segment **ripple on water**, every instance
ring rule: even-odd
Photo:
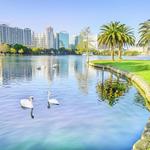
[[[0,97],[0,147],[5,148],[2,150],[14,150],[18,149],[23,150],[38,150],[74,149],[89,150],[87,149],[127,150],[131,149],[134,142],[138,139],[149,116],[149,113],[143,104],[144,100],[140,97],[141,102],[136,99],[137,91],[133,86],[130,86],[128,92],[121,96],[115,104],[111,106],[109,105],[107,100],[102,100],[96,91],[97,83],[102,80],[102,71],[91,68],[87,69],[85,64],[85,58],[78,56],[49,57],[45,56],[41,57],[33,56],[26,56],[24,57],[7,57],[7,59],[3,59],[3,64],[2,68],[4,73],[2,83],[0,87],[1,92]],[[34,110],[33,108],[34,119],[31,118],[31,109],[22,109],[20,106],[20,99],[27,98],[32,95],[34,98]],[[49,110],[47,107],[47,91],[52,91],[52,97],[57,99],[60,102],[60,106],[51,106]],[[109,78],[111,74],[108,71],[104,73],[104,81]],[[37,71],[36,66],[46,65],[47,69],[38,70]],[[51,67],[54,62],[60,65],[54,71]],[[116,78],[114,74],[112,78]]]

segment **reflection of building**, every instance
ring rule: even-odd
[[[25,79],[26,80],[31,80],[32,76],[32,67],[31,62],[30,60],[26,61],[26,63],[18,61],[21,59],[18,57],[14,57],[16,58],[12,57],[13,61],[10,63],[11,62],[7,60],[9,59],[1,59],[0,66],[0,80],[1,84],[7,84],[12,81],[18,79],[16,80],[21,80],[21,81]]]
[[[57,69],[57,76],[61,77],[65,77],[68,76],[69,72],[69,62],[68,64],[69,59],[64,57],[65,58],[59,59],[58,60],[59,67]]]
[[[63,47],[67,49],[69,48],[69,34],[66,32],[59,32],[61,33],[57,33],[57,40],[56,41],[57,45],[56,43],[57,47],[56,48],[58,49]]]
[[[29,28],[23,29],[16,27],[9,27],[9,26],[5,24],[1,24],[0,27],[0,45],[1,43],[14,44],[22,44],[27,46],[31,46],[31,30]]]
[[[0,85],[2,85],[3,81],[3,74],[2,63],[2,59],[0,59]]]

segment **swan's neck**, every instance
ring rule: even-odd
[[[33,100],[31,98],[28,100],[32,103]]]
[[[48,93],[48,100],[50,97],[50,93]]]

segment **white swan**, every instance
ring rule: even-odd
[[[58,64],[53,64],[52,68],[53,67],[54,68],[58,67]]]
[[[51,98],[50,99],[51,92],[48,91],[48,107],[49,109],[51,104],[54,105],[59,105],[60,103],[59,104],[58,100]]]
[[[32,109],[33,107],[33,103],[32,102],[34,98],[32,97],[34,96],[30,96],[28,99],[21,99],[20,101],[20,105],[25,108],[29,108]]]
[[[37,70],[46,69],[46,67],[47,66],[43,65],[41,66],[40,66],[36,68]]]
[[[41,67],[38,67],[35,69],[40,70],[41,70]]]

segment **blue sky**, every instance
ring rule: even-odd
[[[42,32],[48,26],[53,26],[56,33],[62,30],[66,30],[72,35],[80,32],[80,30],[86,26],[90,26],[94,34],[98,33],[100,26],[111,21],[120,21],[134,28],[137,35],[138,24],[150,18],[150,0],[0,0],[0,23],[6,23],[13,26],[24,27],[29,27],[33,30],[37,32]]]

